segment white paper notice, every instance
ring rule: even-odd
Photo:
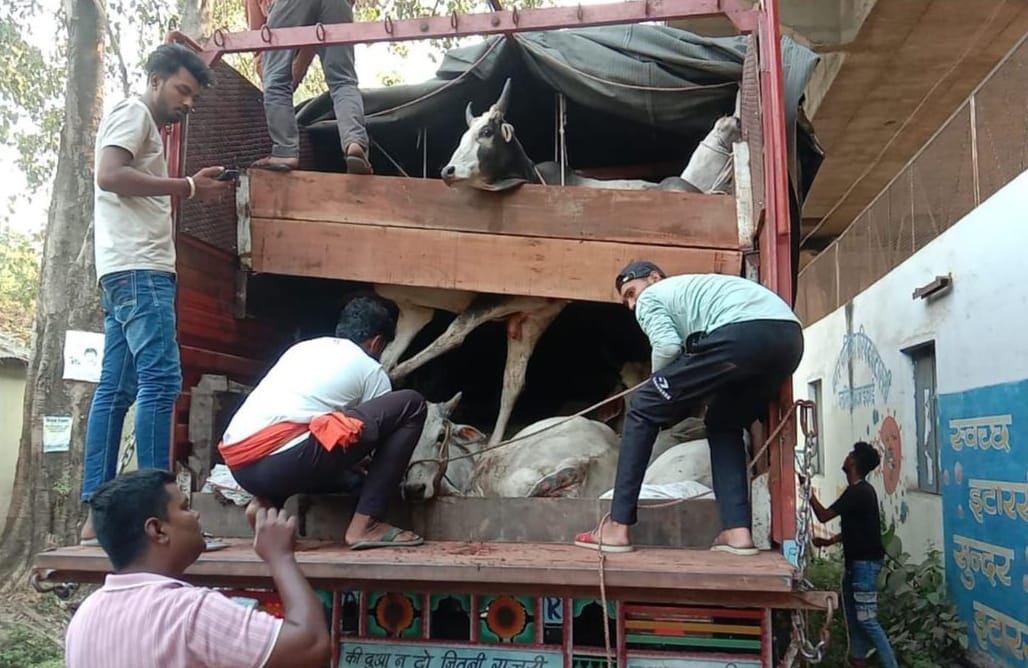
[[[72,417],[43,416],[43,435],[42,433],[43,449],[43,453],[60,452],[65,452],[69,451],[71,438],[72,422]]]
[[[64,349],[64,379],[85,381],[95,383],[99,381],[104,347],[104,334],[70,330],[66,334]]]

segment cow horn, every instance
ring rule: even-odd
[[[508,108],[510,89],[511,79],[507,78],[499,98],[494,106],[501,114],[501,115],[506,114]]]
[[[453,397],[447,401],[440,407],[443,417],[449,418],[460,402],[462,398],[462,392],[458,391]]]
[[[472,110],[472,103],[469,101],[466,107],[465,112],[465,117],[467,126],[470,127],[474,119],[474,116]]]

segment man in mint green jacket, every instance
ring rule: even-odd
[[[699,404],[706,404],[705,422],[710,450],[713,487],[722,522],[722,530],[711,549],[744,555],[757,554],[752,540],[746,453],[742,431],[764,415],[769,404],[798,366],[803,350],[802,328],[792,310],[778,295],[759,284],[741,277],[715,274],[668,276],[652,262],[640,261],[629,264],[615,279],[615,286],[624,304],[635,312],[638,323],[652,344],[652,374],[649,382],[632,395],[624,427],[610,518],[594,531],[577,535],[576,546],[615,552],[631,551],[629,529],[637,520],[636,508],[642,483],[658,431],[694,413]]]

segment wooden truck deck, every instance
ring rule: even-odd
[[[372,591],[400,589],[430,592],[467,593],[487,592],[557,596],[597,596],[600,590],[600,560],[597,553],[569,545],[534,543],[510,543],[428,542],[418,548],[386,548],[356,552],[335,541],[301,541],[296,559],[313,586],[329,589],[342,586]],[[603,572],[606,595],[611,599],[674,603],[767,605],[778,608],[823,607],[830,592],[796,592],[793,581],[793,568],[778,551],[764,551],[755,557],[742,557],[700,549],[644,548],[629,554],[605,554]],[[220,586],[272,586],[266,567],[253,551],[250,539],[226,539],[227,548],[204,554],[187,572],[185,579],[196,584],[216,584]],[[73,546],[39,553],[35,565],[50,581],[100,582],[111,567],[101,548]]]

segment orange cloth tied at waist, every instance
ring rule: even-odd
[[[284,422],[274,424],[264,428],[243,440],[229,445],[219,443],[218,448],[230,469],[235,469],[251,464],[272,453],[286,443],[308,431],[329,453],[337,447],[345,449],[360,439],[363,428],[363,421],[339,412],[335,412],[316,416],[310,423]]]

